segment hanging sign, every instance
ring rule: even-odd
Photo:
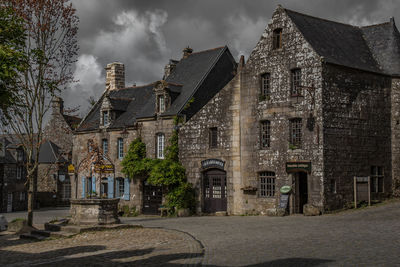
[[[287,162],[286,165],[286,170],[287,172],[291,172],[304,171],[311,172],[311,162]]]
[[[69,164],[71,165],[68,165],[68,173],[74,173],[75,171],[74,165],[73,164]]]
[[[218,159],[206,159],[208,160],[203,160],[201,163],[203,169],[212,168],[217,168],[224,169],[224,166],[225,162]]]
[[[60,182],[64,182],[65,180],[65,174],[59,174],[59,180]]]
[[[99,165],[101,164],[96,164],[94,167],[94,172],[99,173],[114,173],[114,166],[111,164],[105,164]]]

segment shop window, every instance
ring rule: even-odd
[[[271,197],[275,196],[275,173],[273,172],[261,172],[259,175],[259,197]]]
[[[261,75],[261,95],[263,99],[261,100],[265,100],[268,95],[269,97],[270,93],[270,73],[265,73]]]
[[[217,148],[218,144],[218,134],[217,127],[213,127],[209,129],[209,144],[210,148]]]
[[[124,155],[123,140],[123,138],[118,138],[117,147],[118,158],[121,160],[123,159]]]
[[[273,32],[273,49],[278,49],[282,48],[282,30],[280,27],[279,29],[275,29]]]
[[[260,141],[261,147],[262,149],[269,148],[270,146],[270,132],[271,130],[270,125],[270,121],[262,121],[260,124]]]
[[[157,134],[156,154],[156,157],[160,159],[164,159],[164,155],[165,139],[165,135],[162,133],[158,133],[160,134]]]
[[[291,70],[291,96],[300,96],[302,95],[301,88],[301,70],[299,69],[295,69]]]
[[[384,192],[384,176],[383,167],[381,166],[371,166],[371,184],[370,182],[371,188],[371,192],[378,193]]]
[[[289,146],[294,149],[301,148],[302,138],[302,119],[300,118],[294,118],[296,119],[291,119],[289,122],[289,130],[290,134],[289,141],[290,142]]]

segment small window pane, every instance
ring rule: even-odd
[[[302,119],[298,118],[297,118],[289,121],[290,129],[289,128],[290,134],[290,144],[298,148],[302,147],[301,146],[302,136]]]
[[[107,139],[103,139],[103,143],[102,141],[103,147],[103,153],[104,155],[108,154],[108,140]]]
[[[273,49],[278,49],[282,47],[282,29],[275,29],[273,32]]]
[[[271,133],[270,125],[270,121],[265,121],[261,122],[261,127],[260,127],[261,132],[260,136],[261,140],[261,148],[269,148],[270,146],[270,131]]]
[[[118,138],[118,158],[121,159],[124,157],[123,141],[123,139],[122,138]]]
[[[270,95],[270,74],[268,73],[266,73],[261,76],[261,94],[264,96],[266,96]]]
[[[164,134],[158,134],[157,137],[157,158],[162,159],[164,159],[164,150],[165,142],[165,138]]]
[[[259,174],[259,197],[271,197],[275,196],[275,173],[273,172],[263,172]]]
[[[299,69],[295,69],[291,71],[291,96],[300,96],[301,94],[301,70]]]
[[[216,148],[218,146],[218,142],[217,137],[218,139],[217,132],[218,134],[217,129],[217,127],[214,127],[209,129],[209,140],[210,148]]]

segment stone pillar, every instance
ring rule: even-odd
[[[52,112],[53,116],[55,114],[63,114],[63,99],[59,97],[55,96],[54,97],[52,101]]]
[[[107,64],[106,71],[106,89],[113,90],[118,89],[125,88],[125,71],[124,64],[118,62],[114,62],[114,63]]]

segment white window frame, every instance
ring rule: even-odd
[[[108,154],[108,139],[102,139],[102,144],[103,154],[106,155]]]
[[[123,198],[124,197],[125,189],[125,183],[124,178],[117,178],[119,181],[119,187],[117,189],[118,191],[118,195],[117,195],[119,198]]]
[[[158,102],[159,106],[159,112],[161,113],[165,111],[165,99],[164,95],[159,95],[159,104]]]
[[[118,153],[118,157],[119,159],[123,159],[124,155],[124,150],[123,143],[124,145],[123,138],[118,138],[117,143]]]
[[[110,121],[109,118],[109,111],[103,111],[103,125],[105,126],[109,125]]]
[[[164,159],[165,142],[165,135],[163,133],[159,133],[158,135],[157,133],[157,158],[160,159]]]

